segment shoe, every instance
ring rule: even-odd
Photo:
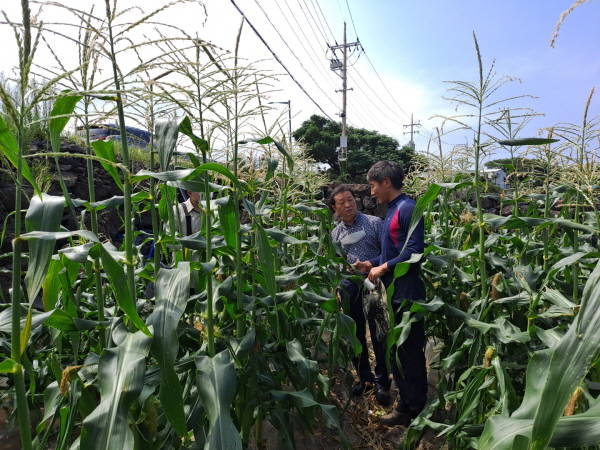
[[[355,396],[360,396],[364,393],[372,391],[375,387],[372,381],[360,381],[359,383],[355,384],[352,388],[352,395]]]
[[[379,422],[380,425],[391,426],[402,426],[407,427],[411,424],[412,420],[418,416],[420,412],[415,412],[411,411],[401,410],[395,408],[388,414],[380,417]]]
[[[381,405],[382,406],[389,406],[391,402],[391,396],[389,390],[389,388],[380,384],[376,383],[375,388],[376,386],[376,395],[375,395],[377,403]]]

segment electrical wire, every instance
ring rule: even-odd
[[[299,29],[312,54],[308,52],[307,47],[302,43],[300,38],[289,21],[287,16],[281,8],[280,6],[280,2],[276,2],[275,4],[286,21],[290,29],[294,34],[296,38],[311,59],[311,62],[317,67],[322,70],[321,63],[318,62],[323,60],[316,52],[311,44],[310,39],[306,35],[304,31],[304,27],[301,26],[296,17],[296,16],[289,6],[287,2],[283,2],[293,19],[297,29]]]
[[[363,46],[363,52],[369,64],[375,73],[385,90],[395,104],[398,108],[406,117],[406,118],[410,119],[410,115],[402,108],[386,85],[379,73],[376,69]]]
[[[273,56],[278,63],[280,64],[290,77],[301,90],[312,102],[326,117],[333,121],[333,120],[321,106],[320,104],[316,102],[312,96],[308,93],[302,84],[297,81],[297,80],[277,55],[271,48],[263,37],[249,20],[242,10],[239,7],[234,0],[230,0],[231,2],[261,41]]]
[[[352,98],[358,97],[362,98],[366,101],[361,102],[361,107],[368,112],[370,117],[374,117],[381,116],[381,105],[373,101],[372,96],[369,96],[362,87],[360,82],[359,84],[350,74],[349,79],[353,83],[352,87],[357,89],[357,95],[353,95]],[[388,122],[394,123],[394,120],[387,117],[386,118]],[[399,119],[398,115],[394,113],[393,116]],[[400,120],[396,121],[400,123]]]
[[[358,75],[366,86],[372,91],[381,103],[383,105],[393,114],[398,116],[400,118],[398,111],[391,107],[389,103],[383,99],[371,85],[371,84],[366,82],[358,70],[354,70]],[[335,38],[332,31],[326,16],[325,15],[318,0],[311,0],[313,3],[313,7],[316,2],[320,14],[316,16],[324,22],[328,29],[330,34]],[[350,20],[355,33],[358,40],[358,34],[350,6],[347,0],[346,1],[346,6],[350,15]],[[408,114],[400,106],[400,110],[406,115]],[[384,84],[379,74],[377,74],[380,81]],[[363,52],[365,52],[364,48],[361,43],[361,48]],[[338,0],[338,7],[341,9],[340,5]],[[370,97],[365,94],[366,99]],[[364,54],[368,59],[368,55]],[[355,84],[359,85],[358,84],[355,80]],[[388,93],[389,95],[389,90],[387,89]],[[390,95],[392,98],[394,97]],[[316,13],[316,7],[315,10]]]
[[[310,16],[317,29],[320,33],[323,38],[323,39],[328,46],[328,41],[321,23],[318,24],[308,6],[305,0],[302,0],[302,3],[304,3],[306,10]],[[299,4],[304,14],[304,7],[303,9],[299,2]],[[307,17],[306,15],[305,13],[305,17]],[[320,24],[321,26],[318,25]]]
[[[267,13],[260,4],[257,0],[255,2],[261,11],[265,16],[267,20],[272,27],[276,32],[285,45],[298,62],[302,68],[311,79],[315,85],[321,92],[333,105],[337,107],[336,102],[323,90],[321,86],[309,71],[305,68],[303,63],[289,45],[287,41],[277,28],[273,23]]]
[[[323,68],[323,58],[319,57],[314,50],[314,46],[304,32],[294,13],[286,3],[288,12],[290,13],[294,20],[296,27],[292,25],[286,13],[280,7],[279,3],[276,3],[280,13],[286,22],[289,29],[293,32],[294,36],[311,61],[314,66],[328,83],[330,88],[335,91],[337,89],[335,83],[331,78],[331,73],[328,67]],[[293,30],[298,27],[302,33],[303,39]]]
[[[408,114],[396,100],[379,74],[366,51],[361,43],[361,47],[369,64],[377,76],[382,85],[392,100],[396,105],[401,112],[408,118],[411,118]],[[353,28],[358,40],[358,35],[352,13],[349,5],[349,1],[345,0],[347,8],[351,21]]]
[[[316,3],[320,13],[320,15],[323,19],[325,24],[327,27],[332,38],[332,42],[335,42],[337,46],[337,41],[333,32],[323,12],[319,3],[319,0],[310,0],[316,13],[316,8],[314,8],[314,4]]]
[[[329,38],[325,35],[327,35],[327,31],[315,6],[314,0],[309,0],[309,2],[312,7],[312,11],[314,12],[314,16],[317,20],[322,34],[323,35],[325,40],[328,44],[329,46]],[[307,9],[309,8],[305,0],[303,0],[303,1],[307,7]],[[335,37],[333,36],[333,42],[335,41]],[[311,12],[311,16],[312,18],[312,14]]]
[[[346,5],[350,16],[351,21],[355,34],[355,35],[358,40],[358,35],[354,21],[350,8],[348,0],[344,0],[346,1]]]
[[[355,68],[354,72],[358,77],[362,83],[358,83],[356,80],[352,79],[352,75],[350,76],[353,82],[358,86],[363,85],[367,86],[380,103],[379,107],[380,106],[384,106],[390,113],[399,118],[402,117],[398,113],[398,111],[390,106],[385,99],[383,99],[375,89],[365,80],[360,71]],[[374,103],[371,96],[368,96],[365,92],[364,94],[369,100]],[[363,89],[359,87],[360,91]]]

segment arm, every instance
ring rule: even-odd
[[[396,265],[400,262],[408,260],[413,253],[422,253],[424,248],[424,222],[422,218],[415,228],[405,247],[404,244],[404,239],[397,239],[397,243],[396,248],[399,253],[397,256],[387,261],[382,261],[380,265],[372,268],[369,274],[369,279],[373,281],[382,276],[389,271],[393,271]],[[408,232],[414,207],[410,207],[398,212],[400,215],[400,229]]]
[[[422,253],[424,250],[424,220],[421,218],[409,239],[403,251],[402,250],[404,243],[399,243],[397,249],[400,253],[394,258],[386,262],[388,270],[393,270],[397,263],[407,261],[413,253]],[[403,221],[402,226],[406,226],[407,232],[410,223],[410,219]]]
[[[383,221],[379,218],[373,222],[373,226],[375,233],[376,241],[376,245],[379,250],[380,255],[377,256],[368,260],[372,267],[376,267],[376,266],[380,265],[381,256],[381,237],[383,226]]]

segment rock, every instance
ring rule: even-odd
[[[364,196],[362,200],[363,207],[365,210],[374,211],[377,209],[377,204],[376,199],[370,196]]]
[[[62,178],[66,187],[68,188],[72,188],[78,184],[79,179],[78,175],[72,172],[62,172]],[[58,182],[58,176],[55,176],[55,178]]]
[[[497,197],[495,196],[485,195],[487,196],[482,196],[481,201],[481,205],[484,210],[488,210],[497,209],[499,206],[499,201]]]

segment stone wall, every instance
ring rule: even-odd
[[[72,199],[78,199],[89,200],[86,160],[76,156],[59,158],[59,166],[63,179]],[[0,250],[4,253],[11,251],[11,241],[13,236],[14,222],[9,214],[14,211],[15,203],[15,185],[13,180],[5,171],[0,177],[0,216],[3,220],[8,217],[5,237]],[[95,192],[97,201],[104,200],[114,196],[123,195],[111,177],[98,162],[93,162]],[[122,232],[122,218],[113,210],[106,209],[99,212],[98,217],[100,233],[113,239]],[[48,193],[52,195],[62,195],[57,173],[55,162],[53,158],[27,159],[31,168],[37,164],[46,164],[51,175],[54,179]],[[64,140],[61,145],[61,151],[76,155],[85,153],[83,148],[75,143]],[[79,217],[75,220],[66,207],[62,225],[69,229],[77,229]],[[38,153],[50,151],[45,142],[33,142],[30,147],[30,153]],[[33,191],[25,181],[26,186],[22,193],[22,208],[26,210]],[[136,227],[149,227],[151,223],[148,213],[136,218]],[[86,221],[89,227],[89,213]]]
[[[358,210],[366,214],[378,216],[383,218],[387,210],[386,206],[378,205],[375,199],[370,195],[370,186],[367,184],[348,184],[356,200],[357,204]],[[324,201],[328,203],[332,190],[339,184],[333,183],[321,187]]]

